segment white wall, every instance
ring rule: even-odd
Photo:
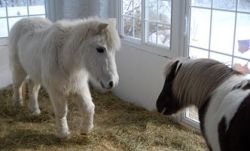
[[[163,57],[158,56],[139,49],[134,47],[127,44],[123,44],[121,51],[117,53],[117,63],[118,71],[120,78],[118,86],[114,91],[115,94],[121,98],[136,104],[149,110],[155,110],[155,102],[163,86],[164,82],[164,68],[166,63],[168,59]]]

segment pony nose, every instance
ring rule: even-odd
[[[114,82],[112,81],[111,82],[110,80],[109,85],[111,89],[114,85]]]

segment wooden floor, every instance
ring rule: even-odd
[[[7,85],[11,84],[12,80],[11,79],[11,75],[9,65],[8,49],[7,42],[7,38],[0,38],[0,88],[6,87]]]

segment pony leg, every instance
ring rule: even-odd
[[[94,118],[94,116],[95,110],[94,112],[95,107],[94,102],[93,104],[92,99],[89,88],[87,86],[85,89],[81,91],[80,97],[78,97],[79,108],[82,115],[82,117],[80,125],[80,133],[82,134],[86,134],[90,132],[94,126],[93,122]]]
[[[27,75],[25,71],[20,67],[14,67],[14,70],[12,70],[12,74],[13,88],[13,93],[14,105],[17,106],[23,106],[23,89],[24,81]]]
[[[61,138],[65,138],[70,134],[67,121],[67,113],[68,111],[67,100],[65,99],[63,94],[53,91],[48,91],[50,96],[50,97],[53,107],[55,115],[56,124],[58,131],[58,137]]]
[[[39,115],[41,111],[40,112],[38,101],[38,94],[40,89],[40,85],[34,82],[30,79],[28,80],[29,94],[30,99],[29,106],[28,106],[33,115]]]

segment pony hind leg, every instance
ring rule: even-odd
[[[40,115],[41,112],[39,106],[38,99],[38,95],[40,88],[40,84],[38,84],[34,82],[30,79],[28,79],[28,80],[27,84],[28,82],[29,94],[29,100],[30,98],[28,106],[33,115]]]
[[[24,95],[23,90],[24,82],[27,75],[23,68],[21,67],[17,67],[17,66],[12,70],[12,74],[13,88],[13,93],[14,105],[17,106],[23,106],[23,93]]]

